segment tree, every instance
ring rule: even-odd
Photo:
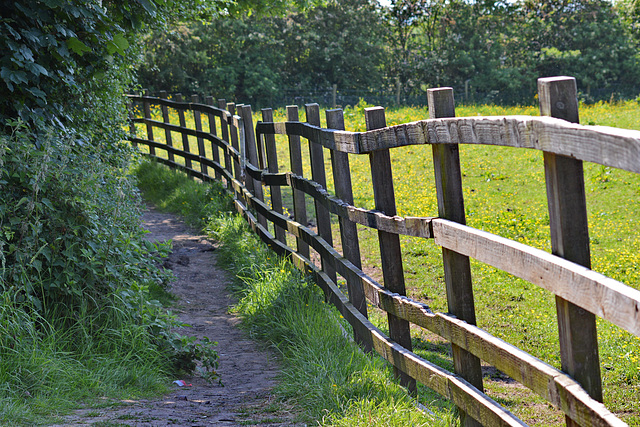
[[[603,0],[557,0],[545,2],[525,1],[521,5],[526,24],[523,29],[530,44],[532,67],[539,76],[549,76],[562,74],[576,77],[579,88],[588,93],[594,88],[602,88],[614,85],[636,86],[640,77],[636,45],[622,19],[610,2]]]
[[[140,80],[144,86],[156,91],[164,89],[174,92],[209,94],[264,105],[286,89],[307,90],[330,87],[335,83],[341,90],[356,89],[364,91],[384,85],[383,65],[385,60],[385,29],[378,7],[368,0],[343,0],[305,10],[292,9],[287,15],[268,16],[257,14],[234,16],[218,16],[212,22],[205,24],[178,24],[165,31],[153,33],[146,41],[145,59],[139,70]]]
[[[335,84],[341,89],[357,89],[365,91],[382,85],[385,56],[384,47],[386,33],[379,6],[369,0],[340,0],[296,14],[291,14],[285,22],[283,38],[286,55],[286,71],[288,86],[303,88],[325,88]]]

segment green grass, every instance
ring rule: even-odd
[[[469,225],[548,251],[550,243],[542,153],[532,150],[463,145],[460,150],[467,221]],[[585,176],[593,269],[638,289],[640,285],[640,176],[598,165],[585,163]],[[545,290],[478,262],[471,261],[478,322],[480,327],[555,366],[560,365],[554,296]],[[631,425],[640,425],[640,339],[598,318],[598,333],[605,405]],[[412,146],[393,149],[391,155],[398,212],[402,216],[438,216],[430,147]],[[428,304],[436,311],[447,311],[440,249],[430,240],[402,237],[403,259],[408,295]],[[527,422],[539,425],[555,425],[562,419],[561,415],[547,409],[547,405],[527,393],[488,376],[485,381],[489,393]],[[640,108],[634,100],[625,103],[581,105],[581,123],[640,129]],[[374,208],[368,157],[350,155],[355,205],[366,208]],[[416,353],[445,367],[451,366],[448,346],[436,336],[415,328],[413,332]],[[369,274],[381,281],[381,265],[376,231],[359,227],[363,260]],[[538,114],[537,107],[462,106],[457,108],[457,116]],[[427,108],[403,108],[387,111],[387,123],[391,125],[429,118]],[[346,130],[364,131],[363,105],[345,110]],[[280,171],[289,170],[287,141],[285,137],[277,137]],[[329,190],[333,188],[329,152],[324,150]],[[384,330],[386,317],[373,312],[372,318]],[[334,240],[340,240],[337,222],[334,217]],[[308,144],[302,142],[303,157],[308,159]],[[284,120],[284,111],[276,110],[276,121]],[[284,190],[285,201],[290,206],[290,192]],[[309,164],[304,164],[305,176],[310,176]],[[312,203],[308,203],[308,213],[314,212]]]
[[[102,397],[117,399],[136,397],[146,397],[166,392],[169,367],[164,357],[150,341],[146,329],[129,324],[118,326],[118,322],[112,322],[100,329],[89,332],[94,326],[89,324],[77,325],[70,329],[57,328],[34,315],[28,316],[21,310],[15,308],[11,302],[5,299],[0,304],[0,330],[2,345],[2,361],[0,372],[0,425],[32,425],[49,424],[52,416],[70,411],[81,402],[90,405]],[[61,309],[60,317],[65,315]]]
[[[544,250],[551,251],[542,152],[499,147],[461,145],[460,150],[467,221],[470,226],[503,236]],[[640,220],[640,175],[586,163],[585,174],[593,269],[638,289],[640,284],[640,232],[637,225]],[[555,366],[560,366],[554,296],[543,289],[481,263],[472,261],[473,282],[479,326]],[[599,318],[598,322],[600,354],[606,405],[631,425],[640,425],[640,339]],[[430,147],[410,146],[391,150],[391,155],[398,214],[404,216],[437,216],[437,203]],[[428,304],[435,310],[447,312],[440,248],[429,240],[401,237],[403,259],[408,295]],[[640,106],[634,101],[615,104],[602,103],[581,106],[581,123],[640,129]],[[541,422],[539,412],[546,412],[542,403],[533,413],[529,410],[532,397],[525,393],[505,393],[504,384],[488,378],[486,382],[491,396],[497,397],[505,395],[503,403],[524,420],[539,425],[555,425],[562,417],[549,413]],[[367,208],[374,208],[368,157],[350,155],[355,204]],[[434,334],[414,330],[414,344],[418,354],[445,367],[451,366],[446,347]],[[377,234],[374,230],[358,227],[364,263],[375,278],[382,280]],[[494,115],[539,115],[537,107],[462,106],[457,108],[457,116]],[[387,111],[387,123],[391,125],[429,118],[427,108],[403,108]],[[346,130],[365,131],[362,107],[345,110]],[[287,142],[282,137],[278,141],[280,158],[287,158]],[[333,187],[328,153],[325,149],[329,190]],[[340,235],[334,217],[334,241]],[[384,328],[385,316],[380,316],[379,326]]]
[[[222,244],[216,252],[220,263],[238,276],[231,289],[240,299],[234,310],[241,316],[243,326],[251,336],[269,343],[282,355],[283,372],[276,392],[285,407],[293,406],[299,422],[316,422],[326,425],[364,425],[369,420],[380,425],[403,425],[446,426],[455,424],[455,416],[449,404],[432,393],[422,392],[420,400],[431,408],[432,414],[421,412],[403,388],[394,382],[388,365],[379,358],[365,355],[355,344],[344,336],[343,331],[351,329],[333,307],[325,303],[321,291],[288,262],[276,256],[265,247],[249,229],[242,218],[229,212],[228,201],[219,200],[220,211],[210,216],[206,229]],[[189,180],[181,180],[180,187],[170,193],[218,193],[207,185]],[[139,173],[142,182],[155,182],[144,178],[147,173],[162,176],[181,175],[156,164],[143,165]],[[142,188],[146,198],[154,202],[158,200],[154,185]],[[165,209],[178,213],[182,208],[182,202],[166,204]],[[266,416],[272,418],[273,407]]]

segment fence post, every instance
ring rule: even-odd
[[[192,111],[194,119],[195,129],[200,132],[202,131],[202,127],[201,112],[196,110],[192,108],[191,112]],[[203,138],[197,136],[198,155],[202,157],[206,157],[206,152]],[[204,163],[200,162],[200,170],[203,175],[207,175],[207,167]],[[191,104],[199,103],[199,97],[196,93],[191,96]]]
[[[590,268],[590,253],[583,166],[582,161],[556,154],[544,152],[544,161],[548,203],[552,249],[553,254]],[[603,401],[595,315],[561,298],[556,296],[562,370],[578,381],[593,399]],[[573,77],[553,77],[538,79],[538,86],[541,115],[555,117],[575,123],[579,123],[576,81]],[[567,425],[578,425],[567,416]]]
[[[166,105],[162,105],[161,108],[164,123],[169,125],[170,120],[168,108]],[[169,129],[165,129],[165,137],[166,143],[169,147],[173,147],[171,131]],[[159,97],[163,99],[168,99],[167,91],[159,91]],[[174,155],[172,151],[168,151],[168,159],[172,162],[174,162]]]
[[[348,154],[337,150],[330,150],[335,191],[338,198],[347,203],[353,205],[354,203]],[[358,268],[362,269],[361,257],[356,224],[346,218],[339,217],[342,249],[345,257]],[[351,277],[346,277],[349,300],[360,313],[367,317],[367,303],[362,284],[359,280],[355,280]],[[345,130],[343,110],[339,109],[325,111],[328,129]],[[370,335],[362,336],[354,329],[356,341],[362,345],[368,353],[373,351]]]
[[[148,101],[144,100],[143,103],[143,113],[145,119],[150,120],[151,118],[151,114],[150,105]],[[147,140],[154,141],[153,128],[152,124],[146,123],[147,136]],[[149,155],[155,155],[155,149],[153,146],[149,146]],[[149,90],[144,88],[144,96],[147,97],[149,96]]]
[[[233,117],[231,117],[231,121],[229,122],[230,134],[230,139],[232,147],[240,153],[240,149],[238,139],[238,129],[233,124]],[[240,163],[238,159],[234,157],[233,160],[233,175],[238,182],[242,182],[242,174],[240,169]],[[235,103],[226,103],[226,110],[230,112],[231,116],[236,115],[236,108]],[[248,188],[252,191],[253,182],[250,180]]]
[[[239,115],[243,118],[244,123],[245,141],[245,147],[247,155],[247,160],[252,166],[259,167],[257,143],[255,136],[255,129],[253,125],[252,110],[250,105],[243,105],[238,107],[239,111]],[[246,182],[252,182],[252,189],[248,186],[258,200],[264,201],[264,195],[261,181],[255,180],[247,174]],[[257,217],[260,224],[267,229],[268,226],[266,218],[262,215],[258,213]]]
[[[458,144],[433,144],[432,147],[439,217],[463,224],[466,224],[460,165]],[[476,319],[469,258],[450,250],[442,248],[448,308],[450,313],[472,325],[476,325]],[[455,372],[459,374],[479,390],[483,391],[481,364],[479,358],[453,344],[452,351]],[[428,111],[431,119],[451,117],[455,117],[454,97],[452,88],[428,89]],[[480,426],[481,424],[460,410],[461,426]]]
[[[230,146],[231,144],[230,139],[228,117],[225,113],[221,117],[221,129],[222,139]],[[224,166],[231,176],[233,176],[233,169],[231,157],[227,148],[223,149],[224,162]],[[218,107],[224,111],[228,112],[227,104],[225,99],[217,99]],[[231,186],[231,182],[227,182],[227,189]]]
[[[326,182],[323,147],[319,144],[309,140],[309,146],[312,180],[319,184],[326,190],[327,187]],[[319,202],[315,200],[315,208],[318,233],[329,245],[333,246],[330,214],[326,207]],[[321,126],[320,119],[319,104],[305,104],[307,122],[314,126]],[[335,268],[322,257],[322,268],[332,281],[336,284],[337,278]]]
[[[216,115],[209,113],[207,114],[209,125],[209,133],[217,137],[216,120]],[[221,164],[220,161],[219,150],[218,145],[211,141],[212,158],[216,163]],[[205,103],[210,106],[214,106],[214,100],[212,96],[207,96],[205,99]],[[216,181],[221,181],[221,176],[219,172],[215,169],[214,174]]]
[[[185,108],[178,108],[179,123],[182,128],[186,128]],[[186,133],[181,132],[182,137],[183,149],[185,152],[190,153],[189,141],[188,136]],[[190,169],[192,168],[192,163],[191,158],[185,157],[185,166]],[[183,102],[182,94],[178,93],[174,96],[176,102]]]
[[[288,135],[291,170],[297,176],[303,177],[303,169],[300,137],[297,135]],[[304,226],[308,226],[305,197],[305,193],[294,188],[292,192],[293,201],[294,215],[295,221]],[[300,238],[296,238],[297,244],[297,252],[308,259],[310,259],[310,254],[309,245]],[[298,106],[294,105],[286,106],[287,112],[287,121],[295,122],[299,121]]]
[[[279,171],[276,146],[275,135],[269,134],[264,136],[268,172],[273,173],[278,173]],[[273,210],[279,213],[283,214],[283,208],[281,190],[280,186],[270,186],[270,191]],[[286,238],[285,229],[274,225],[276,239],[285,244],[286,244]],[[273,122],[273,110],[270,108],[260,110],[262,111],[262,118],[264,122]]]
[[[370,152],[369,156],[374,194],[375,208],[388,216],[393,216],[397,215],[389,148]],[[406,295],[400,240],[398,235],[382,231],[378,231],[384,286],[391,291],[402,295]],[[390,338],[411,352],[412,346],[409,322],[388,313]],[[387,127],[384,107],[365,108],[366,131]],[[394,367],[395,375],[400,378],[401,384],[407,387],[412,394],[416,392],[416,380],[398,368]]]

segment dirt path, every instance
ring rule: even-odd
[[[216,267],[214,243],[185,226],[176,216],[158,212],[152,208],[143,217],[149,240],[164,241],[173,240],[173,252],[165,262],[165,267],[171,269],[176,277],[170,291],[180,298],[174,310],[181,320],[191,326],[180,331],[184,335],[205,336],[218,343],[219,365],[218,372],[223,385],[211,384],[197,376],[182,379],[193,386],[182,387],[172,384],[174,390],[162,398],[155,400],[128,401],[108,409],[82,409],[66,419],[65,426],[89,425],[108,426],[208,426],[267,425],[271,426],[292,425],[293,414],[282,410],[282,404],[272,405],[271,393],[278,370],[277,361],[273,354],[249,339],[237,326],[239,320],[228,312],[228,308],[233,302],[225,288],[229,280],[228,273]]]

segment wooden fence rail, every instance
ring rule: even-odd
[[[451,88],[430,89],[428,94],[430,119],[387,127],[382,107],[365,110],[367,132],[345,132],[341,109],[326,111],[329,130],[321,128],[318,105],[306,105],[307,124],[298,121],[297,107],[287,107],[287,122],[274,123],[271,109],[261,111],[263,120],[253,128],[251,106],[237,106],[219,99],[217,108],[209,98],[205,104],[181,101],[145,96],[130,96],[132,102],[141,105],[144,116],[132,120],[145,125],[147,138],[131,137],[132,143],[149,147],[149,156],[203,180],[221,179],[235,196],[235,206],[261,238],[275,251],[291,258],[296,265],[312,274],[328,298],[353,326],[355,338],[367,351],[375,351],[392,364],[401,382],[413,393],[416,380],[453,401],[460,411],[463,425],[525,425],[484,393],[479,361],[488,363],[534,391],[566,414],[567,425],[596,426],[626,425],[603,405],[595,316],[600,317],[640,337],[640,291],[591,270],[582,167],[582,160],[640,173],[640,132],[579,125],[574,78],[539,79],[542,117],[514,116],[456,118]],[[552,245],[552,254],[465,225],[458,144],[482,144],[534,149],[544,152]],[[475,326],[475,312],[469,262],[470,257],[528,281],[556,295],[562,371]],[[440,217],[398,217],[396,213],[389,150],[403,145],[432,145]],[[449,313],[434,313],[428,306],[405,296],[399,235],[432,239],[442,247]],[[411,352],[410,324],[427,329],[452,343],[455,373],[448,372]],[[376,210],[354,207],[347,153],[369,156]],[[356,224],[378,230],[384,287],[362,271]],[[280,173],[275,145],[274,135],[288,135],[291,170]],[[385,335],[367,320],[367,301],[388,314],[390,336]],[[329,148],[336,195],[327,193],[322,147]],[[280,187],[292,187],[294,218],[284,215]],[[312,177],[303,178],[301,137],[308,140]],[[330,214],[338,216],[343,255],[333,246]],[[314,200],[318,231],[308,226],[304,197]],[[184,117],[186,110],[194,113],[195,130],[186,127]],[[166,143],[154,141],[153,127],[164,129]],[[180,125],[169,123],[169,107],[179,112]],[[160,106],[163,121],[152,119],[150,105]],[[344,295],[337,285],[337,274],[346,279],[348,296]],[[182,134],[183,148],[177,148],[170,132]],[[190,151],[188,136],[197,139],[197,154]],[[270,186],[270,204],[264,200],[262,185]],[[209,132],[202,130],[201,115],[209,117]],[[287,245],[286,232],[295,237],[296,248]],[[309,247],[319,254],[320,267],[313,262]],[[211,144],[212,158],[206,157],[205,141]]]

